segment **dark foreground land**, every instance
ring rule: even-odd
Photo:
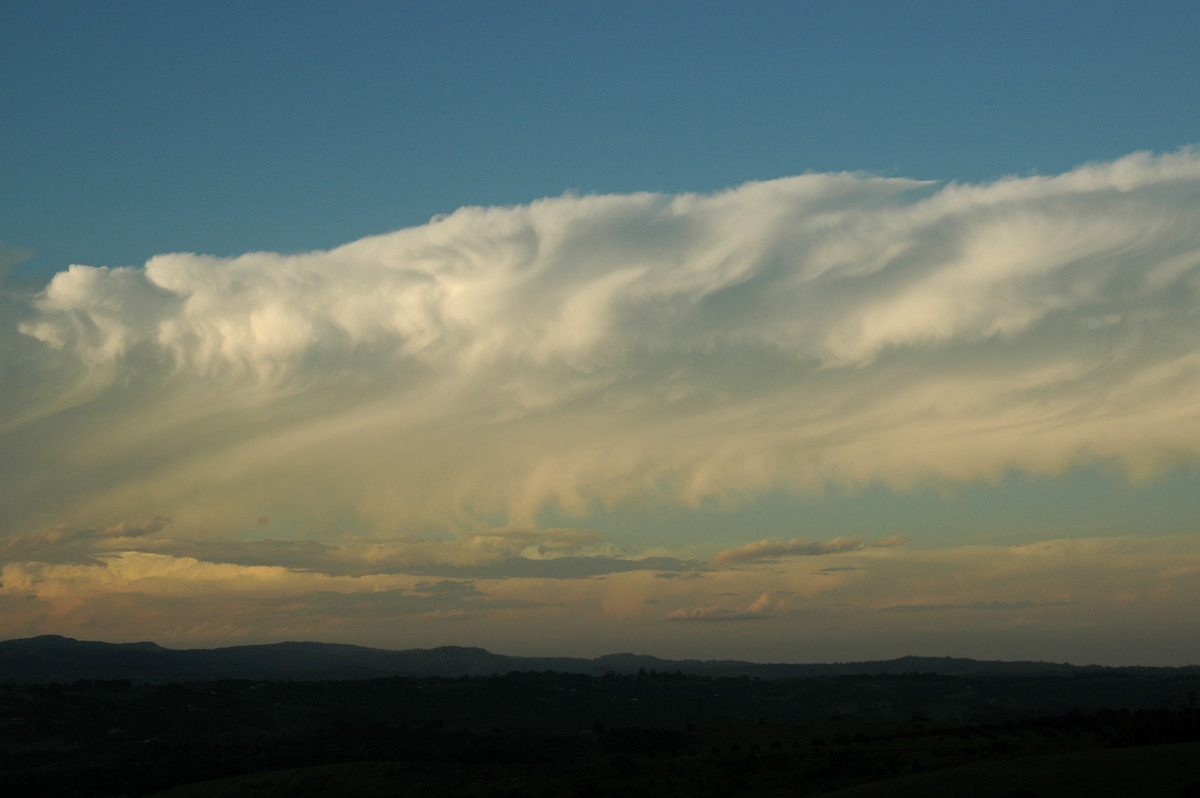
[[[307,681],[233,679],[145,684],[116,679],[0,686],[0,794],[16,796],[477,796],[906,796],[1200,796],[1200,675],[1098,671],[1066,675],[960,676],[913,673],[770,679],[645,671],[599,675],[515,671],[506,675]]]

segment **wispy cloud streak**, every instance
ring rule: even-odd
[[[721,551],[710,560],[713,565],[726,565],[734,563],[749,562],[777,559],[783,557],[816,556],[856,551],[866,548],[887,548],[902,545],[907,541],[901,536],[892,536],[867,543],[861,536],[837,538],[826,541],[808,541],[797,538],[784,542],[764,540],[735,548]]]

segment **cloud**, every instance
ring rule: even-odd
[[[764,592],[743,609],[739,610],[722,607],[706,606],[676,609],[665,616],[668,621],[738,621],[762,619],[787,610],[786,598],[776,596],[769,592]]]
[[[987,602],[978,601],[968,604],[917,604],[895,605],[880,608],[881,612],[916,612],[954,610],[1023,610],[1053,606],[1063,606],[1071,603],[1062,601],[1052,602],[1032,602],[1028,601],[1008,602],[997,601]]]
[[[664,556],[621,556],[594,530],[552,529],[539,530],[506,528],[480,531],[471,536],[447,541],[401,535],[387,540],[352,540],[335,546],[311,540],[190,540],[159,535],[170,520],[160,518],[139,524],[121,522],[102,529],[73,530],[60,525],[0,541],[0,557],[17,562],[102,562],[104,554],[119,557],[143,553],[156,556],[249,568],[270,567],[337,577],[361,577],[402,574],[424,577],[446,577],[437,582],[423,581],[416,585],[417,591],[471,583],[456,580],[479,578],[585,579],[632,571],[652,571],[677,576],[696,568],[696,562]]]
[[[133,522],[124,521],[99,529],[70,529],[63,525],[46,528],[22,535],[11,535],[0,543],[0,559],[10,560],[22,558],[34,558],[41,561],[53,561],[64,558],[69,559],[81,556],[89,560],[84,551],[102,551],[129,544],[131,538],[140,538],[158,533],[171,522],[162,516],[149,521]]]
[[[21,263],[33,257],[34,253],[26,248],[11,246],[0,240],[0,288],[9,281],[12,270]]]
[[[837,564],[856,569],[815,574],[809,557],[783,558],[770,568],[729,568],[707,571],[702,579],[660,579],[657,569],[619,571],[596,578],[563,579],[550,575],[463,578],[405,573],[333,573],[275,565],[238,563],[144,551],[92,552],[89,562],[0,561],[0,638],[54,633],[90,639],[144,640],[185,647],[294,639],[321,640],[401,648],[454,644],[480,645],[502,653],[601,654],[623,649],[672,656],[725,657],[766,661],[805,661],[898,656],[916,649],[985,658],[1038,658],[1185,663],[1196,659],[1194,608],[1200,600],[1200,539],[1189,535],[1047,540],[1019,545],[862,549],[838,555]],[[141,546],[159,545],[164,533],[108,540]],[[1133,651],[1130,639],[1146,643]]]
[[[708,501],[742,501],[776,488],[799,492],[881,483],[894,489],[993,480],[1012,470],[1055,475],[1092,462],[1114,463],[1135,479],[1200,461],[1200,340],[1200,152],[1189,149],[1166,155],[1137,154],[1058,175],[966,185],[848,174],[814,174],[748,184],[715,194],[566,196],[505,208],[467,207],[425,225],[356,241],[329,251],[225,257],[165,253],[134,269],[71,265],[34,296],[6,294],[0,340],[0,450],[19,453],[0,462],[0,535],[50,527],[89,528],[112,518],[169,515],[177,538],[250,537],[262,517],[282,536],[334,541],[533,526],[547,509],[578,515],[634,501],[699,506]]]
[[[674,621],[739,621],[754,620],[762,617],[754,613],[744,612],[723,608],[706,606],[693,608],[680,608],[669,613],[665,616],[667,620]]]
[[[866,548],[888,548],[901,545],[907,541],[903,536],[893,536],[876,540],[868,544],[861,536],[846,538],[841,537],[826,541],[806,541],[797,537],[785,542],[765,540],[722,551],[710,559],[711,565],[726,565],[734,563],[770,560],[782,557],[816,556],[856,551]]]
[[[481,594],[473,582],[469,582],[449,580],[441,580],[437,583],[421,582],[414,586],[414,591],[430,595],[476,596]]]
[[[694,568],[684,571],[678,571],[664,572],[655,574],[656,578],[667,579],[692,580],[703,579],[706,577],[706,573],[700,569]]]
[[[480,578],[511,578],[578,579],[599,577],[617,573],[648,570],[659,571],[669,568],[684,574],[694,564],[688,561],[664,557],[653,557],[636,559],[591,556],[587,557],[564,557],[547,560],[536,560],[519,557],[508,558],[488,565],[468,566],[449,566],[441,563],[407,568],[408,573]]]

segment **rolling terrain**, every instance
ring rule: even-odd
[[[0,755],[0,790],[9,795],[191,798],[212,795],[594,796],[951,795],[1200,795],[1200,714],[1197,707],[1200,677],[1196,669],[1138,669],[911,658],[875,663],[798,666],[719,662],[677,662],[622,654],[590,660],[512,658],[472,648],[397,652],[313,643],[176,652],[150,643],[112,644],[34,637],[0,644]]]

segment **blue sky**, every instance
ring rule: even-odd
[[[1200,419],[1193,399],[1200,387],[1200,200],[1199,7],[1192,3],[320,3],[1,3],[0,8],[0,255],[10,271],[0,302],[0,448],[20,454],[0,464],[0,637],[44,633],[198,646],[303,638],[399,647],[460,643],[511,653],[601,654],[607,651],[803,660],[918,654],[1177,664],[1200,661],[1192,636],[1200,597]]]
[[[1193,101],[1199,65],[1194,40],[1199,13],[1192,3],[1035,2],[677,3],[360,3],[352,13],[333,3],[3,3],[3,194],[0,209],[5,244],[31,250],[40,275],[74,263],[136,266],[156,253],[182,250],[227,255],[253,250],[302,251],[425,222],[464,205],[509,205],[565,192],[708,191],[792,174],[845,170],[935,180],[980,181],[1016,174],[1051,174],[1139,150],[1166,151],[1194,141],[1200,115]]]

